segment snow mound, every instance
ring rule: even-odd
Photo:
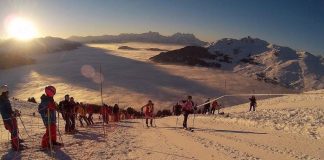
[[[228,123],[232,123],[249,126],[260,127],[264,127],[269,128],[275,130],[281,130],[287,132],[296,133],[308,136],[315,139],[320,139],[324,137],[324,108],[322,104],[324,103],[324,90],[316,90],[318,91],[307,92],[304,94],[299,94],[286,96],[267,99],[258,101],[258,106],[256,112],[247,112],[249,105],[248,103],[230,107],[224,109],[224,113],[230,113],[225,116],[216,116],[214,120],[223,122]]]
[[[307,135],[313,138],[318,139],[324,136],[322,131],[324,127],[324,110],[320,109],[300,108],[294,109],[263,109],[256,112],[244,112],[229,114],[229,116],[225,118],[217,115],[216,119],[225,122],[229,122],[243,125],[247,125],[267,127],[272,129],[285,131]]]

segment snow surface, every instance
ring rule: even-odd
[[[318,90],[316,95],[293,95],[269,99],[258,101],[257,112],[247,112],[248,104],[244,104],[222,109],[226,116],[218,115],[203,115],[189,116],[189,126],[194,128],[195,132],[188,132],[180,128],[183,117],[168,117],[155,120],[157,128],[144,128],[142,120],[124,120],[120,122],[103,126],[97,116],[95,116],[95,125],[84,128],[78,127],[79,133],[73,135],[69,135],[62,133],[64,126],[61,118],[60,123],[61,138],[58,138],[61,143],[62,139],[66,147],[55,149],[54,156],[57,159],[140,159],[182,159],[235,159],[243,160],[258,159],[278,159],[319,160],[324,158],[324,148],[324,134],[323,130],[324,124],[323,118],[324,114],[324,90]],[[25,131],[20,120],[18,121],[20,130],[21,137],[27,140],[25,144],[31,148],[21,152],[12,152],[8,143],[8,135],[1,123],[0,125],[1,132],[0,143],[0,154],[3,159],[50,159],[51,155],[49,151],[39,151],[40,142],[44,129],[38,113],[33,118],[32,113],[36,111],[36,105],[31,103],[19,101],[12,101],[14,107],[22,111],[22,119],[26,127]]]

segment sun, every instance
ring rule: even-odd
[[[6,30],[9,38],[12,38],[20,40],[24,40],[24,41],[36,38],[37,34],[37,30],[33,23],[29,20],[22,17],[12,17],[7,21],[6,26]]]

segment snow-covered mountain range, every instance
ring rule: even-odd
[[[125,33],[117,35],[113,35],[91,36],[85,36],[87,37],[75,36],[69,37],[68,39],[73,41],[85,43],[113,43],[134,42],[138,42],[157,43],[180,44],[187,45],[192,45],[203,46],[207,44],[207,42],[202,41],[197,38],[192,34],[180,33],[176,33],[170,36],[164,36],[157,32],[151,32],[150,30],[150,32],[138,34],[130,33]]]
[[[298,51],[290,48],[269,43],[268,42],[257,38],[246,37],[241,39],[231,39],[227,38],[211,43],[207,48],[199,47],[190,48],[186,47],[175,51],[165,52],[151,58],[151,60],[158,62],[171,63],[179,63],[190,65],[200,65],[208,67],[215,67],[239,73],[259,80],[275,84],[279,84],[288,88],[301,89],[324,89],[324,69],[323,58],[304,51]],[[192,50],[208,50],[210,55],[206,55],[205,51],[203,56],[198,52]],[[175,62],[174,59],[170,60],[170,57],[177,57],[177,61]],[[196,54],[200,56],[192,56]]]

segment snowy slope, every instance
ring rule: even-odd
[[[62,148],[55,148],[53,156],[57,159],[124,159],[145,160],[155,159],[160,160],[171,159],[180,160],[184,159],[211,160],[217,159],[236,160],[256,160],[261,159],[270,160],[274,159],[301,160],[321,160],[324,156],[323,148],[324,140],[324,121],[323,123],[324,110],[323,105],[324,101],[323,90],[319,90],[317,95],[292,95],[259,101],[258,102],[257,112],[247,112],[248,104],[244,104],[222,109],[228,116],[216,115],[195,115],[195,122],[192,114],[189,116],[188,125],[194,128],[194,132],[189,132],[180,128],[184,116],[175,117],[175,116],[158,119],[155,119],[156,128],[149,128],[143,127],[143,120],[138,119],[132,120],[124,120],[117,123],[111,122],[107,125],[103,126],[97,115],[94,116],[95,125],[83,128],[77,125],[79,132],[74,135],[64,134],[64,122],[61,116],[59,120],[60,127],[59,142],[64,142],[65,146]],[[0,122],[1,133],[0,142],[0,153],[1,159],[50,159],[51,155],[49,151],[39,151],[40,141],[45,129],[37,112],[35,117],[31,115],[36,109],[37,105],[21,101],[12,101],[14,107],[22,111],[22,121],[18,120],[21,137],[26,140],[27,150],[20,152],[14,152],[10,150],[7,133]],[[23,121],[26,129],[22,124]]]
[[[322,89],[324,86],[324,66],[321,61],[320,58],[315,56],[310,53],[302,51],[297,51],[290,48],[272,44],[256,38],[247,37],[239,40],[233,39],[223,39],[213,43],[209,47],[209,52],[216,54],[225,54],[229,56],[232,62],[224,64],[234,71],[250,77],[268,82],[285,86],[290,88],[310,90],[313,89]]]

